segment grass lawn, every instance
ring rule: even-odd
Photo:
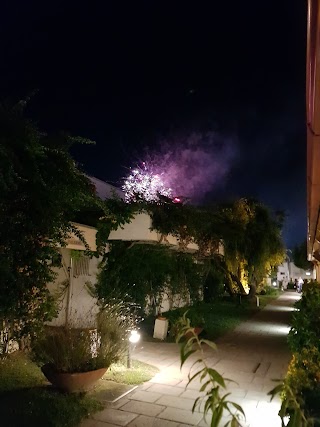
[[[191,320],[192,326],[197,326],[196,321],[192,322],[192,318],[202,318],[204,322],[204,330],[200,336],[213,340],[232,330],[241,322],[248,319],[253,315],[260,310],[272,300],[278,297],[279,293],[275,290],[272,295],[263,295],[259,296],[260,307],[257,307],[255,298],[252,300],[242,299],[241,304],[238,299],[224,298],[218,300],[212,303],[199,303],[191,307],[172,310],[162,314],[169,319],[169,327],[188,309],[188,316]],[[154,318],[149,317],[141,324],[141,328],[144,333],[144,338],[152,336],[154,322]],[[167,341],[174,341],[175,338],[169,333]]]
[[[119,383],[131,385],[136,385],[141,384],[149,380],[159,371],[156,367],[134,360],[132,362],[132,368],[127,369],[125,362],[123,363],[114,364],[110,367],[106,373],[103,378],[109,380]]]
[[[91,414],[103,408],[102,404],[96,397],[94,391],[87,394],[64,394],[53,389],[46,381],[39,367],[32,362],[24,353],[16,352],[4,360],[0,360],[0,427],[74,427]],[[133,368],[128,370],[122,365],[114,365],[100,382],[103,382],[103,389],[107,390],[109,379],[126,384],[138,384],[152,378],[158,370],[150,365],[133,362]]]
[[[77,426],[83,418],[96,411],[102,409],[102,404],[95,399],[85,395],[70,395],[61,393],[52,389],[46,381],[40,369],[22,353],[16,352],[4,360],[0,360],[0,402],[1,426],[8,427],[46,426],[47,427],[68,427]]]

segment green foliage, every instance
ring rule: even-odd
[[[204,414],[204,419],[211,418],[210,423],[210,427],[219,427],[222,418],[225,412],[231,419],[226,423],[224,427],[236,427],[241,416],[245,417],[243,409],[236,403],[228,400],[230,393],[226,393],[226,382],[230,382],[231,380],[223,377],[219,372],[207,365],[203,352],[202,345],[206,344],[214,350],[216,350],[216,346],[213,342],[203,339],[199,339],[185,314],[177,323],[179,331],[176,341],[181,341],[187,334],[191,334],[191,338],[181,344],[180,349],[181,369],[191,357],[193,362],[188,375],[188,381],[187,386],[195,380],[200,380],[201,383],[200,392],[205,393],[205,397],[198,397],[195,401],[192,409],[193,413],[199,407]]]
[[[158,300],[164,288],[170,287],[169,292],[192,292],[191,298],[196,297],[199,287],[193,286],[197,281],[205,293],[205,298],[213,299],[223,294],[225,283],[230,293],[245,293],[243,280],[246,275],[254,282],[261,282],[274,266],[281,262],[283,257],[283,246],[280,233],[281,229],[281,221],[264,206],[259,203],[241,199],[229,205],[218,205],[211,207],[197,207],[189,205],[175,204],[166,199],[158,203],[149,203],[129,204],[119,200],[108,200],[109,214],[105,215],[98,226],[98,247],[105,248],[111,230],[130,221],[135,213],[145,211],[152,216],[152,227],[160,233],[163,239],[169,234],[174,235],[178,241],[178,251],[174,252],[160,244],[149,248],[145,245],[118,243],[111,243],[111,253],[106,253],[102,267],[98,288],[101,296],[110,289],[119,287],[129,294],[139,298],[140,305],[144,305],[147,295],[158,304]],[[187,254],[187,245],[195,242],[199,249],[193,255]],[[225,257],[219,255],[219,246],[223,242],[225,249]]]
[[[251,287],[250,291],[254,294],[255,289],[272,270],[273,268],[281,263],[284,257],[284,247],[281,235],[281,231],[283,218],[281,215],[272,213],[269,208],[258,202],[253,200],[240,199],[233,204],[225,207],[224,210],[226,217],[230,223],[233,223],[233,229],[232,233],[227,233],[223,238],[227,263],[231,271],[239,277],[241,270],[244,268],[246,272],[248,283]]]
[[[83,207],[95,203],[94,191],[90,182],[77,168],[69,153],[70,146],[77,140],[66,135],[47,135],[39,131],[31,122],[24,118],[20,104],[9,109],[0,104],[0,193],[0,271],[1,275],[0,292],[0,315],[1,329],[5,331],[8,339],[18,339],[36,333],[44,321],[52,319],[56,312],[53,300],[46,289],[46,284],[55,278],[50,261],[55,258],[58,246],[63,246],[68,233],[74,232],[81,238],[77,229],[73,227],[70,221]],[[4,350],[8,350],[6,344]]]
[[[282,420],[286,417],[291,418],[287,426],[294,427],[311,427],[318,424],[320,420],[320,413],[318,404],[320,395],[320,352],[316,347],[302,349],[301,353],[295,353],[292,358],[286,377],[281,383],[268,393],[272,398],[279,394],[282,398],[282,403],[279,415]]]
[[[304,270],[313,270],[313,263],[307,260],[307,241],[305,240],[299,245],[295,246],[292,253],[293,257],[293,261],[296,266]]]
[[[130,223],[135,213],[138,213],[141,209],[140,205],[130,204],[126,203],[117,197],[115,195],[114,197],[100,202],[102,207],[103,211],[97,222],[97,237],[96,235],[97,250],[100,254],[104,255],[106,246],[108,243],[108,239],[111,231],[123,227],[126,223]]]
[[[132,360],[132,367],[127,369],[127,360],[124,359],[120,362],[112,365],[108,370],[103,377],[104,380],[108,380],[123,384],[134,385],[141,384],[145,382],[150,381],[159,371],[159,369],[153,366],[136,360]]]
[[[287,425],[291,427],[306,427],[319,425],[320,419],[320,414],[318,405],[320,394],[320,347],[319,343],[320,323],[320,287],[317,282],[312,281],[304,286],[302,297],[295,305],[296,310],[291,319],[292,326],[288,338],[289,344],[293,352],[293,356],[285,379],[269,393],[273,397],[278,394],[282,395],[282,405],[279,414],[282,419],[287,416],[291,419]]]
[[[17,352],[9,356],[4,360],[0,360],[0,401],[1,421],[2,425],[7,426],[18,427],[22,425],[29,426],[72,427],[78,426],[82,419],[87,417],[94,412],[102,409],[102,404],[92,397],[76,394],[69,395],[63,394],[47,387],[44,376],[39,368],[24,354]]]
[[[315,347],[320,350],[320,343],[319,339],[320,333],[320,286],[317,282],[313,281],[305,285],[301,298],[295,305],[296,310],[292,317],[292,326],[288,338],[289,344],[292,351],[297,353],[301,352],[303,348]]]
[[[303,401],[290,386],[286,381],[283,381],[268,393],[271,397],[271,401],[276,395],[281,395],[283,399],[279,413],[279,415],[282,421],[282,427],[313,427],[314,424],[312,419],[307,418],[304,412],[303,405]],[[284,423],[284,419],[288,417],[290,422]]]
[[[97,317],[97,328],[94,330],[88,330],[60,327],[47,327],[42,336],[34,343],[33,350],[34,358],[38,363],[43,364],[49,363],[58,372],[83,372],[103,368],[107,368],[113,363],[118,362],[127,350],[128,336],[129,331],[135,326],[135,322],[124,302],[113,302],[105,303]]]
[[[195,264],[192,255],[180,252],[173,251],[163,245],[134,244],[123,242],[115,242],[110,244],[109,251],[106,255],[105,260],[102,264],[102,268],[98,278],[98,282],[96,286],[97,293],[99,298],[104,298],[116,290],[122,295],[128,295],[134,301],[142,307],[146,307],[147,297],[151,300],[155,306],[159,306],[163,292],[167,291],[173,295],[179,293],[182,297],[190,295],[193,300],[199,298],[199,289],[202,283],[203,267],[201,264]]]

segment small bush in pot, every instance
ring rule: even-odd
[[[133,317],[127,309],[125,303],[119,302],[113,302],[104,305],[97,316],[96,325],[96,329],[83,329],[63,327],[47,327],[44,333],[34,344],[33,349],[34,359],[41,365],[44,373],[48,380],[58,387],[66,391],[84,391],[103,375],[106,370],[111,364],[117,362],[125,354],[128,344],[128,333],[135,326]],[[89,373],[93,373],[91,379],[90,375],[86,375],[90,384],[86,385],[79,385],[80,373]],[[71,375],[70,382],[67,374]],[[59,380],[55,380],[59,375]],[[97,373],[98,369],[102,372]]]

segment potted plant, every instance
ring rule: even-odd
[[[104,374],[110,365],[118,361],[127,351],[128,341],[128,333],[130,329],[131,316],[125,317],[121,308],[121,304],[116,305],[108,305],[97,315],[96,329],[85,329],[62,327],[47,327],[44,333],[33,346],[34,359],[40,364],[42,371],[48,380],[59,389],[66,392],[83,392],[89,390]]]
[[[194,325],[193,330],[193,331],[196,335],[200,335],[204,328],[204,324],[205,324],[203,315],[197,313],[194,309],[187,314],[190,319],[191,324]],[[192,333],[188,332],[185,335],[187,339],[191,338],[193,335]]]
[[[196,312],[194,308],[189,310],[183,310],[178,309],[171,312],[169,318],[171,324],[170,335],[176,337],[178,332],[181,327],[181,321],[183,314],[189,318],[192,325],[196,325],[193,328],[195,334],[198,335],[203,331],[205,322],[203,315]],[[188,340],[191,336],[190,334],[188,331],[185,336]]]

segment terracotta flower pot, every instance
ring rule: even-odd
[[[51,364],[45,364],[41,369],[43,373],[48,380],[52,385],[65,392],[71,393],[76,392],[84,392],[90,390],[99,379],[101,379],[107,370],[107,368],[103,368],[91,371],[86,372],[74,373],[61,373],[57,372]]]

